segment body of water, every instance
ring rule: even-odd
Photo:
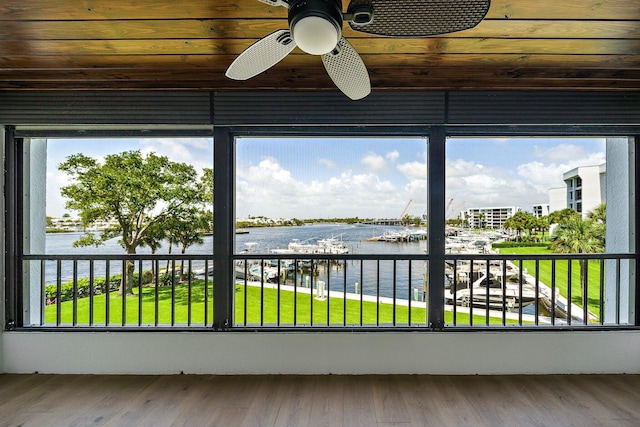
[[[370,242],[365,240],[392,231],[401,230],[401,227],[335,224],[316,224],[304,226],[288,227],[250,228],[249,233],[236,235],[236,253],[250,248],[254,253],[264,254],[267,259],[274,249],[285,249],[294,238],[305,243],[314,243],[318,240],[333,237],[339,239],[348,247],[351,254],[423,254],[425,241],[404,243]],[[321,264],[314,282],[322,279],[330,290],[354,292],[391,297],[394,293],[393,282],[396,287],[395,291],[398,297],[405,299],[418,294],[422,296],[423,279],[425,270],[425,263],[421,261],[413,261],[409,272],[409,261],[384,261],[348,261],[339,263]],[[115,238],[98,247],[72,247],[74,243],[83,233],[56,233],[46,235],[46,254],[85,254],[98,255],[123,254],[123,249]],[[203,244],[190,246],[185,253],[196,255],[213,255],[213,236],[205,236]],[[55,283],[57,267],[56,262],[46,261],[46,280],[48,284]],[[61,265],[62,282],[73,279],[73,263],[65,261]],[[77,264],[78,277],[89,277],[89,262],[82,261]],[[104,277],[106,262],[96,261],[94,265],[95,277]],[[121,273],[122,262],[112,262],[109,267],[111,275]],[[155,253],[167,254],[169,249],[166,243]],[[150,254],[149,248],[141,247],[136,252],[140,254]],[[301,273],[298,278],[300,284],[311,282]],[[204,267],[194,262],[193,270]],[[174,247],[172,253],[180,253],[180,248]],[[143,268],[150,268],[150,264],[145,264]]]
[[[324,224],[317,224],[304,226],[252,228],[248,229],[249,233],[236,235],[236,253],[251,247],[258,254],[270,254],[273,249],[285,248],[293,239],[313,243],[319,239],[330,237],[335,237],[343,241],[351,249],[350,253],[371,254],[384,254],[395,253],[418,254],[424,253],[418,242],[402,243],[374,242],[367,242],[366,239],[382,235],[386,232],[401,230],[403,227],[366,225]],[[94,254],[98,255],[113,254],[123,254],[124,250],[118,242],[119,238],[112,239],[97,247],[73,247],[73,243],[81,237],[84,233],[52,233],[46,235],[45,254]],[[213,236],[204,236],[203,244],[190,246],[187,250],[186,254],[213,254]],[[167,254],[169,249],[165,241],[157,252],[159,254]],[[148,247],[139,247],[136,253],[147,254],[151,253]],[[180,253],[180,248],[174,247],[172,253]]]

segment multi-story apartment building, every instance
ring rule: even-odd
[[[542,215],[567,208],[573,209],[585,216],[597,206],[606,201],[606,162],[599,165],[581,166],[568,171],[563,174],[563,179],[565,183],[565,187],[556,187],[548,189],[549,204],[547,212]],[[537,216],[536,208],[540,206],[545,206],[544,204],[534,205],[534,214]]]
[[[498,229],[502,228],[505,221],[517,212],[521,210],[519,207],[513,206],[507,206],[503,207],[480,207],[467,209],[466,216],[470,228],[487,228]]]
[[[533,212],[533,214],[538,218],[548,215],[550,212],[550,205],[548,204],[536,204],[532,206]]]
[[[606,201],[606,163],[598,165],[586,166],[578,167],[564,173],[563,178],[566,184],[566,207],[571,208],[582,214],[584,216],[600,204]]]

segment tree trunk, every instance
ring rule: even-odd
[[[169,241],[168,254],[170,255],[172,254],[172,250],[173,242],[170,238]],[[168,260],[167,259],[166,269],[166,273],[169,274],[170,265],[170,261]],[[172,275],[175,274],[175,270],[171,272]]]
[[[151,273],[152,271],[151,279],[151,283],[154,284],[156,283],[156,279],[158,272],[157,264],[155,260],[152,260],[151,267]],[[154,246],[152,247],[151,248],[151,256],[155,255],[156,251],[156,247]]]
[[[180,270],[180,275],[181,281],[184,281],[188,276],[188,274],[184,270],[184,260],[182,260],[181,259],[179,268]],[[181,248],[181,253],[183,256],[186,252],[187,245],[182,245]]]
[[[133,295],[133,276],[135,269],[135,263],[131,260],[125,260],[125,268],[122,273],[121,286],[120,284],[119,294],[120,296],[125,295]],[[126,248],[125,253],[127,254],[135,254],[135,249]]]

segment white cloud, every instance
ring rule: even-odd
[[[601,152],[587,153],[581,146],[576,146],[574,155],[572,156],[567,152],[569,145],[564,144],[556,149],[546,150],[539,156],[544,159],[521,164],[517,166],[517,173],[523,178],[530,182],[537,190],[546,192],[549,188],[556,187],[564,185],[563,177],[563,173],[580,166],[597,165],[601,164],[605,162],[605,154]]]
[[[389,161],[394,162],[399,158],[399,153],[397,150],[393,150],[393,151],[387,153],[385,156]]]
[[[541,161],[547,163],[567,164],[576,165],[572,167],[596,164],[604,162],[604,152],[596,152],[590,153],[586,151],[583,145],[577,144],[572,144],[564,143],[548,148],[544,148],[537,146],[534,149],[533,154]]]
[[[462,177],[482,173],[484,166],[480,164],[476,163],[472,161],[466,161],[462,159],[457,159],[452,161],[448,161],[446,164],[446,176],[449,178]]]
[[[514,165],[507,160],[504,167],[487,167],[482,164],[460,158],[447,161],[447,197],[455,198],[454,205],[464,200],[466,207],[493,206],[497,205],[516,206],[529,211],[534,203],[548,203],[548,189],[564,185],[562,174],[578,166],[602,164],[605,160],[605,152],[588,152],[583,146],[574,144],[559,144],[549,148],[535,147],[532,155],[526,162]]]
[[[198,170],[207,167],[212,167],[212,158],[201,158],[199,154],[202,150],[210,151],[212,144],[211,139],[205,138],[149,138],[140,140],[141,150],[142,154],[146,155],[153,151],[155,154],[168,157],[171,161],[191,164]]]
[[[463,201],[465,202],[465,208],[493,206],[518,206],[526,210],[530,209],[530,205],[544,200],[544,195],[524,180],[520,178],[506,168],[489,168],[477,163],[460,159],[447,162],[447,198],[454,198],[454,207]]]
[[[62,198],[60,194],[60,189],[65,186],[72,184],[67,174],[66,174],[55,169],[53,170],[47,170],[46,177],[47,182],[46,205],[46,214],[49,215],[59,217],[61,216],[66,212],[72,213],[65,208],[66,199]]]
[[[378,173],[387,171],[387,164],[385,158],[378,154],[370,152],[362,158],[361,163],[367,167],[370,172]]]
[[[370,216],[374,217],[385,216],[396,216],[408,199],[406,189],[398,188],[390,181],[381,179],[378,175],[371,173],[355,173],[347,171],[325,180],[313,180],[306,183],[294,177],[291,172],[283,168],[275,158],[269,157],[262,160],[257,164],[247,167],[239,167],[236,187],[237,215],[241,217],[249,215],[263,215],[273,217],[287,217],[310,218],[345,216]]]
[[[321,158],[319,158],[318,161],[319,164],[324,165],[330,169],[336,169],[337,167],[337,166],[335,162],[329,159]]]
[[[397,169],[404,175],[408,178],[413,179],[427,180],[427,167],[426,163],[415,161],[406,163],[397,165]]]

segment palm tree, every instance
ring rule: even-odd
[[[549,230],[550,225],[548,216],[542,216],[538,218],[537,219],[537,225],[538,229],[542,232],[542,241],[545,241],[545,232]]]
[[[551,239],[552,243],[550,248],[556,253],[573,254],[592,253],[601,253],[604,249],[602,242],[602,234],[599,227],[590,219],[583,220],[580,216],[571,216],[563,221],[556,229]],[[588,263],[586,259],[580,259],[580,280],[581,292],[583,304],[588,304],[586,292],[586,283]]]
[[[548,217],[549,217],[549,224],[560,224],[567,220],[576,216],[579,216],[578,212],[573,209],[569,208],[565,208],[558,211],[551,212]]]
[[[601,240],[603,248],[605,246],[606,230],[606,204],[603,202],[587,214],[587,218],[592,221],[596,230],[595,230]]]
[[[587,214],[587,217],[592,220],[597,222],[606,223],[606,203],[604,202],[597,206],[591,211]]]
[[[507,219],[503,225],[505,227],[516,231],[517,235],[517,241],[522,241],[521,235],[522,231],[528,230],[529,236],[531,239],[532,229],[537,227],[536,219],[534,215],[528,212],[523,211],[519,211]]]

